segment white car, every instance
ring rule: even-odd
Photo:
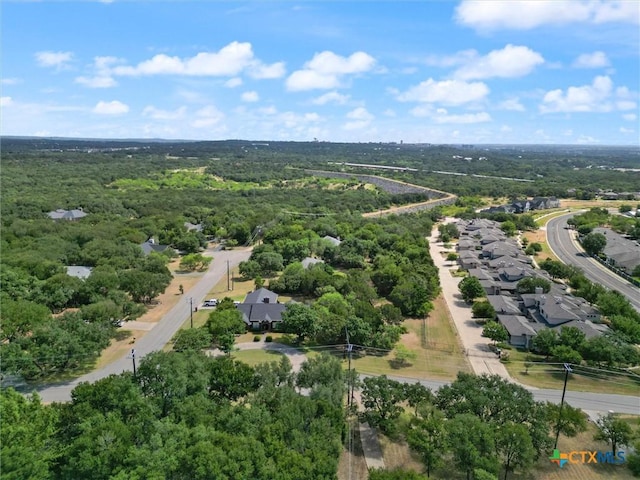
[[[218,302],[218,300],[216,299],[208,299],[210,300],[206,300],[203,304],[204,307],[213,307],[217,306]]]

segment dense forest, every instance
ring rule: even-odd
[[[364,349],[391,350],[403,332],[402,319],[428,314],[440,287],[425,238],[442,214],[441,208],[409,215],[365,218],[361,214],[428,199],[424,192],[394,192],[355,178],[359,174],[379,175],[456,194],[465,216],[474,216],[480,196],[500,198],[542,195],[592,197],[602,190],[629,192],[638,190],[640,172],[624,170],[638,167],[638,150],[622,148],[455,146],[273,142],[160,142],[23,139],[2,138],[0,264],[1,340],[2,372],[42,381],[91,367],[122,323],[139,317],[171,281],[170,258],[180,255],[184,266],[203,267],[199,253],[211,240],[227,247],[254,244],[251,258],[239,266],[241,276],[302,301],[284,313],[282,328],[303,343],[353,343]],[[0,393],[3,478],[199,478],[334,479],[347,413],[342,404],[346,384],[340,360],[325,356],[311,357],[296,375],[286,360],[253,368],[227,357],[208,358],[197,351],[212,344],[226,351],[243,325],[231,300],[217,308],[206,325],[177,338],[173,352],[147,355],[135,375],[125,374],[75,388],[71,404],[45,406],[8,388]],[[364,419],[392,436],[404,439],[422,459],[427,473],[450,461],[467,478],[528,470],[550,445],[552,406],[534,403],[528,392],[495,379],[461,376],[452,386],[433,393],[419,386],[404,386],[383,377],[363,381]],[[536,227],[532,216],[506,214],[496,219],[521,230]],[[630,338],[638,338],[637,323],[621,312],[615,328]],[[587,297],[606,298],[578,277],[560,272],[554,277],[570,279]],[[87,215],[75,221],[53,220],[47,214],[58,209],[80,210]],[[170,247],[160,253],[145,254],[140,244],[148,240]],[[92,271],[85,280],[68,275],[66,266],[85,266]],[[312,175],[310,169],[346,172],[354,177],[330,178]],[[582,428],[580,417],[567,418],[565,435]],[[319,262],[306,268],[301,263],[309,256]],[[413,416],[400,415],[413,408]]]

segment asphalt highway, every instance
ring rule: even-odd
[[[547,241],[551,249],[562,262],[579,267],[588,279],[609,289],[617,291],[626,297],[636,310],[640,312],[640,289],[617,275],[591,258],[587,256],[574,238],[574,231],[567,228],[567,220],[575,214],[569,213],[549,220],[546,229]]]

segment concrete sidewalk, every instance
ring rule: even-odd
[[[503,364],[499,360],[496,354],[489,349],[490,340],[482,336],[482,327],[476,323],[472,317],[471,306],[464,301],[458,289],[458,285],[463,278],[451,276],[451,270],[457,269],[457,263],[446,261],[446,250],[442,243],[438,241],[439,232],[438,228],[434,226],[429,242],[431,256],[435,265],[438,269],[442,293],[453,319],[459,337],[473,370],[477,375],[488,374],[496,374],[509,381],[513,381]]]

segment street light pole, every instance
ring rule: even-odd
[[[131,356],[133,364],[133,373],[134,379],[136,376],[136,370],[135,349],[132,349],[131,352]]]
[[[562,416],[562,412],[565,396],[568,378],[568,374],[573,371],[572,370],[568,363],[564,363],[565,375],[564,379],[564,383],[560,406],[559,409],[558,420],[556,426],[556,434],[554,446],[554,451],[557,447],[560,433],[560,428]]]

